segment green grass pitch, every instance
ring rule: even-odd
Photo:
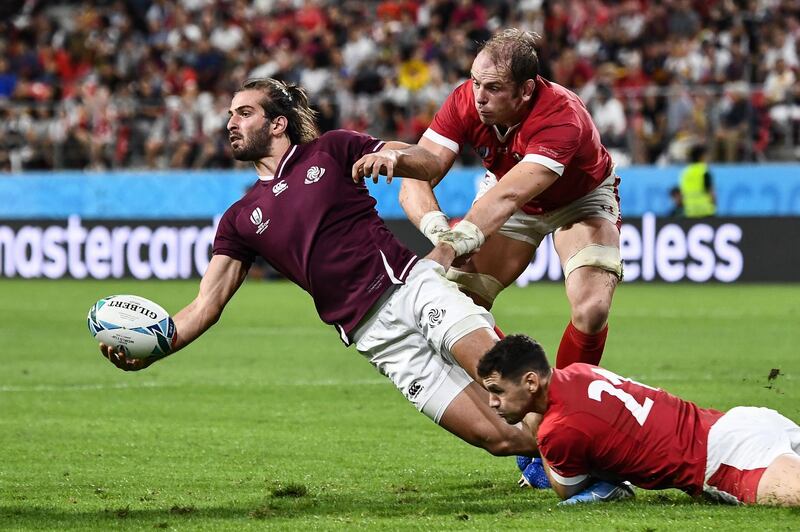
[[[117,293],[134,293],[156,300],[173,313],[195,296],[197,282],[69,281],[2,280],[0,288],[0,530],[261,530],[265,529],[502,530],[799,530],[800,510],[726,507],[695,502],[678,491],[638,492],[636,501],[560,509],[550,491],[519,490],[514,458],[496,458],[460,442],[421,415],[353,349],[343,348],[334,329],[319,323],[309,297],[288,283],[248,281],[229,305],[220,323],[189,348],[140,373],[122,373],[102,358],[86,328],[86,312],[98,298]],[[800,421],[800,285],[751,286],[625,284],[617,290],[604,366],[617,372],[720,410],[743,404],[766,405]],[[512,288],[499,298],[494,315],[507,332],[528,332],[553,354],[569,314],[561,284]],[[768,380],[771,369],[780,369],[777,379]]]

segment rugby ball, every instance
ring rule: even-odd
[[[176,334],[175,324],[167,311],[157,304],[145,298],[133,295],[114,295],[99,300],[90,309],[88,315],[88,329],[95,340],[116,348],[130,358],[148,358],[152,356],[161,358],[170,354]]]

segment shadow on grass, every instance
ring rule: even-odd
[[[269,520],[300,521],[310,518],[340,520],[412,519],[424,516],[466,521],[474,517],[521,517],[532,512],[554,511],[591,513],[597,511],[606,512],[613,508],[624,511],[647,507],[658,512],[676,513],[676,517],[690,509],[698,512],[717,511],[723,507],[701,503],[676,492],[649,493],[640,491],[638,500],[624,501],[610,505],[585,505],[563,508],[556,507],[557,499],[549,490],[533,491],[499,487],[489,482],[470,482],[435,492],[426,492],[421,486],[405,485],[392,486],[378,493],[328,492],[324,488],[317,490],[298,484],[274,487],[267,496],[257,497],[250,501],[238,501],[226,506],[181,506],[167,503],[155,508],[142,507],[141,500],[126,506],[118,502],[103,509],[86,510],[74,506],[74,510],[44,507],[10,506],[0,507],[0,515],[14,524],[36,523],[47,527],[49,523],[58,523],[61,528],[117,523],[146,523],[156,528],[167,528],[178,523],[226,522]],[[800,509],[790,510],[800,517]],[[743,510],[730,508],[734,512]]]

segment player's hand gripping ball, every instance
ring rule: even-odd
[[[175,324],[167,311],[154,302],[142,297],[131,295],[116,295],[103,298],[93,305],[88,314],[88,328],[93,337],[99,342],[115,348],[129,358],[137,359],[162,358],[170,354],[176,335]]]

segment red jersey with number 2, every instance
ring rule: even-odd
[[[537,436],[540,452],[556,474],[568,478],[587,474],[610,480],[626,480],[645,489],[679,488],[694,496],[703,489],[709,428],[723,415],[720,411],[701,408],[666,392],[619,376],[605,369],[577,362],[562,370],[554,369],[548,395],[548,409],[544,415]]]
[[[560,176],[552,185],[525,205],[522,210],[529,214],[537,215],[565,206],[596,188],[609,176],[612,166],[611,157],[601,143],[600,136],[584,104],[577,95],[557,84],[536,76],[533,106],[522,122],[502,135],[496,127],[483,124],[476,109],[471,80],[466,81],[451,93],[435,116],[429,128],[423,136],[458,153],[463,144],[469,144],[481,158],[485,168],[500,179],[520,161],[542,164]]]

